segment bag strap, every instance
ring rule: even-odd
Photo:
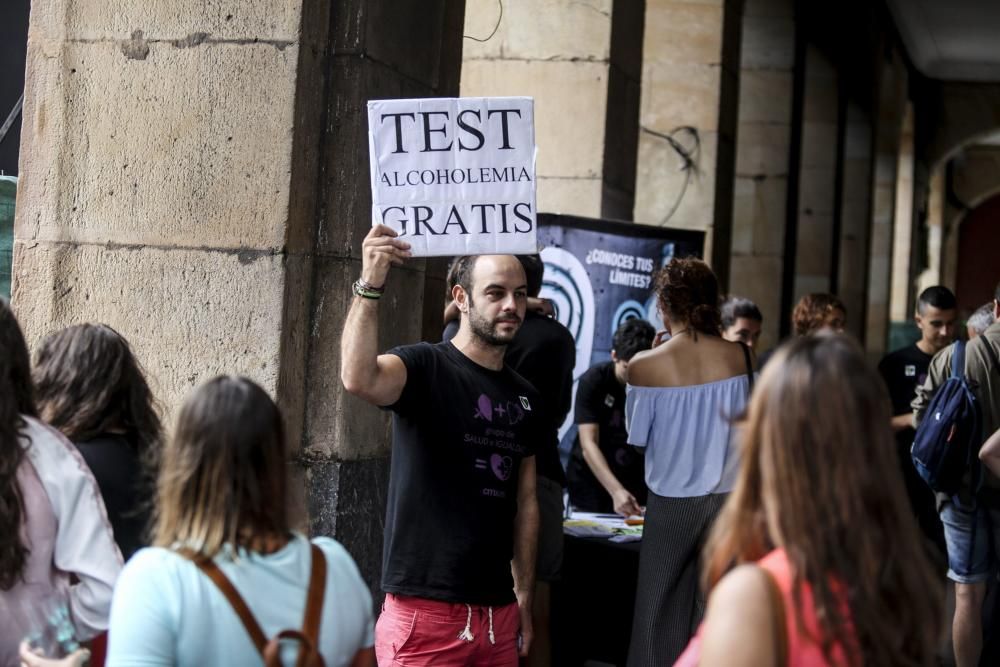
[[[741,341],[738,341],[743,351],[746,367],[746,373],[748,378],[750,391],[752,391],[754,386],[754,378],[753,367],[750,349],[746,344]]]
[[[278,639],[298,639],[302,645],[296,664],[300,667],[304,666],[307,654],[314,650],[318,652],[318,643],[326,585],[326,576],[327,568],[325,556],[317,545],[311,543],[311,571],[301,632],[292,630],[284,630],[277,635]],[[225,597],[241,621],[255,646],[267,664],[277,659],[277,655],[271,655],[276,649],[276,643],[272,651],[268,651],[269,643],[260,626],[243,599],[230,581],[213,560],[186,548],[180,548],[177,552],[194,563],[216,586]]]
[[[965,354],[966,356],[965,342],[961,340],[957,340],[954,346],[951,363],[951,376],[960,379],[964,379],[965,369]]]
[[[192,561],[216,586],[225,597],[242,622],[258,652],[263,656],[267,639],[255,618],[243,599],[229,580],[213,560],[186,548],[176,550],[179,554]]]
[[[318,647],[319,634],[326,587],[326,575],[327,569],[325,557],[320,547],[315,544],[311,544],[311,572],[302,628],[302,632],[312,643],[314,647]]]
[[[789,645],[783,593],[773,575],[767,568],[757,565],[765,577],[768,590],[770,615],[773,628],[773,638],[775,654],[775,667],[786,667],[789,663]]]

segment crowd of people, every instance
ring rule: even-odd
[[[187,398],[169,430],[129,342],[105,324],[78,324],[50,334],[38,344],[33,361],[11,307],[0,309],[0,666],[106,665],[553,665],[550,588],[562,572],[564,503],[588,511],[644,518],[629,665],[936,665],[952,656],[959,667],[977,665],[991,629],[981,620],[1000,557],[1000,323],[1000,294],[966,320],[969,342],[958,341],[957,301],[944,286],[920,293],[914,319],[921,338],[872,367],[846,329],[848,311],[835,295],[806,294],[791,312],[791,339],[758,358],[763,314],[749,299],[722,296],[713,271],[702,260],[674,258],[657,272],[653,286],[664,331],[635,318],[615,330],[610,356],[579,375],[574,398],[575,341],[540,295],[544,266],[538,256],[482,255],[456,258],[449,273],[442,340],[379,350],[379,300],[389,288],[391,269],[411,257],[408,243],[380,224],[363,241],[362,266],[341,339],[341,379],[347,391],[391,414],[393,442],[384,535],[380,613],[350,554],[332,538],[304,535],[281,410],[261,387],[245,377],[221,376],[202,384]],[[911,460],[910,450],[936,393],[957,369],[968,378],[982,415],[978,454],[955,492],[934,494]],[[572,408],[577,434],[565,471],[559,457],[559,429]],[[950,636],[945,632],[945,568],[956,597]]]

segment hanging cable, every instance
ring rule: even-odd
[[[479,38],[468,35],[463,35],[464,38],[483,43],[492,39],[499,29],[503,15],[503,4],[502,0],[498,0],[499,10],[499,15],[492,32],[485,38]]]
[[[691,181],[698,169],[698,164],[700,160],[700,138],[697,128],[690,126],[680,126],[667,133],[663,133],[644,127],[642,131],[665,141],[679,157],[681,161],[680,170],[685,173],[684,181],[676,199],[666,215],[658,224],[663,226],[671,219],[678,209],[685,195]],[[687,133],[691,138],[694,144],[690,149],[684,146],[676,137],[679,133]]]

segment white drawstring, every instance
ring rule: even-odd
[[[493,627],[493,611],[492,607],[488,607],[489,615],[489,630],[488,634],[490,643],[491,645],[495,645],[495,639]]]
[[[471,630],[471,618],[472,614],[470,605],[466,604],[467,610],[467,622],[465,628],[458,636],[459,639],[469,642],[474,641],[474,636]]]
[[[458,638],[464,641],[473,642],[475,638],[471,629],[471,624],[472,614],[471,605],[466,604],[467,610],[467,622],[463,631],[459,633]],[[495,637],[493,625],[493,608],[488,606],[489,625],[488,634],[489,640],[491,645],[495,645]]]

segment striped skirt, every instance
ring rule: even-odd
[[[662,667],[672,665],[683,651],[700,622],[704,612],[705,601],[699,585],[701,551],[709,529],[727,497],[723,494],[681,498],[668,498],[649,492],[640,556],[636,602],[627,667]]]

